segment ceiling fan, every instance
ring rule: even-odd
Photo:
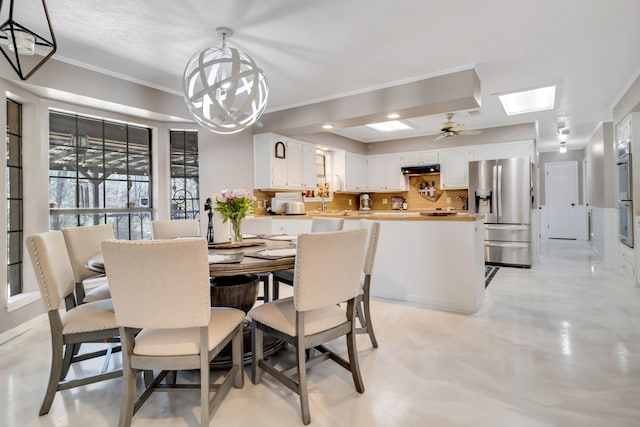
[[[447,121],[442,124],[440,131],[440,134],[433,140],[436,141],[448,137],[459,135],[477,135],[482,133],[478,130],[464,130],[465,125],[456,123],[452,121],[455,113],[447,113],[446,115]]]

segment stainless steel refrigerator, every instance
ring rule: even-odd
[[[516,158],[505,159],[476,161],[469,162],[469,212],[476,213],[484,216],[485,228],[485,263],[523,267],[530,267],[532,263],[531,232],[530,225],[532,199],[531,166],[528,159]]]

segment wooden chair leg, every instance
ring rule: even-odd
[[[360,393],[364,393],[365,389],[364,385],[359,368],[358,356],[357,354],[355,336],[356,334],[352,331],[346,335],[349,361],[350,370],[353,378],[356,390]]]
[[[311,422],[310,415],[310,410],[308,396],[306,372],[306,361],[307,355],[304,346],[304,337],[297,336],[296,351],[298,382],[298,391],[301,407],[301,415],[303,423],[307,425]]]
[[[234,376],[233,384],[234,388],[242,388],[244,385],[244,379],[243,358],[244,348],[243,341],[244,339],[242,327],[240,326],[237,332],[234,336],[232,340],[232,365],[238,367],[237,371]]]
[[[58,387],[62,371],[63,361],[63,348],[64,346],[61,334],[56,334],[52,336],[51,349],[52,353],[51,360],[51,367],[49,380],[43,401],[39,413],[40,416],[47,414],[50,409]]]
[[[370,302],[369,295],[365,294],[363,297],[364,313],[366,329],[371,341],[374,348],[378,348],[378,344],[377,340],[372,323],[372,320],[370,308]]]
[[[60,376],[59,381],[64,381],[67,375],[74,356],[79,350],[79,344],[67,344],[64,349],[64,354]]]
[[[262,378],[262,370],[259,365],[263,358],[263,333],[257,326],[257,322],[254,320],[252,320],[251,330],[252,342],[252,373],[251,378],[253,383],[256,384],[260,383]]]
[[[123,401],[120,414],[119,427],[130,427],[134,411],[134,405],[136,385],[136,371],[131,368],[131,359],[134,340],[134,336],[132,332],[125,332],[124,328],[120,328],[121,334],[121,339],[123,367]]]

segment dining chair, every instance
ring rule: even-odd
[[[332,218],[312,217],[311,226],[311,233],[320,232],[324,232],[339,231],[343,229],[344,223],[344,218]],[[273,273],[273,298],[274,300],[279,298],[279,288],[280,282],[290,286],[293,286],[294,280],[294,270],[283,270]]]
[[[257,217],[253,216],[254,217],[246,217],[243,221],[243,234],[268,235],[272,234],[272,217],[264,216]],[[270,284],[272,281],[272,273],[259,273],[258,277],[263,286],[263,296],[258,297],[258,300],[262,300],[265,302],[269,302],[270,298]]]
[[[62,228],[62,232],[71,263],[75,280],[76,299],[78,304],[106,299],[111,297],[106,276],[104,274],[98,273],[87,268],[87,265],[90,258],[101,251],[101,242],[105,240],[116,239],[112,224],[102,224],[100,225]]]
[[[207,245],[203,238],[173,240],[121,241],[112,240],[102,243],[106,271],[109,277],[116,319],[122,340],[123,368],[123,398],[119,426],[129,426],[134,415],[153,391],[167,391],[171,389],[200,389],[201,426],[209,426],[210,418],[232,386],[236,388],[243,388],[243,321],[246,313],[238,309],[225,307],[211,307]],[[230,341],[232,350],[232,367],[220,384],[210,384],[210,362]],[[165,384],[161,383],[168,374],[176,371],[200,369],[200,384],[177,384],[175,378]],[[136,400],[136,374],[141,371],[159,370]],[[212,390],[216,393],[210,398]]]
[[[152,229],[152,239],[168,239],[188,237],[200,237],[200,224],[198,219],[186,219],[184,220],[155,220],[151,221]]]
[[[363,228],[345,231],[301,234],[298,238],[296,252],[293,297],[276,300],[253,308],[249,314],[252,320],[252,380],[254,384],[260,383],[264,371],[299,395],[303,424],[310,424],[310,411],[308,397],[306,369],[329,358],[351,372],[357,393],[364,393],[364,385],[359,369],[355,337],[355,301],[360,292],[360,281],[365,254],[367,230]],[[279,370],[263,358],[264,333],[294,346],[296,354],[296,366]],[[322,344],[346,335],[348,360],[333,352]],[[320,352],[307,360],[306,350],[316,348]],[[295,368],[297,379],[287,373]],[[338,304],[347,302],[346,308]]]
[[[361,284],[361,291],[356,301],[356,313],[361,326],[355,329],[356,334],[368,334],[373,347],[377,348],[378,344],[373,327],[371,315],[370,300],[370,292],[371,280],[380,232],[380,221],[361,220],[359,225],[367,230],[367,246],[363,269],[363,278]]]
[[[118,337],[119,333],[111,300],[107,299],[74,306],[65,312],[59,310],[62,299],[75,301],[74,292],[74,276],[62,232],[57,230],[27,236],[26,243],[42,299],[47,309],[51,339],[51,367],[48,383],[39,414],[43,415],[49,412],[56,392],[121,376],[123,370],[114,370],[65,381],[71,364],[106,354],[106,350],[95,351],[76,355],[77,346],[82,343],[99,342]]]

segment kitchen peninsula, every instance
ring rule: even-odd
[[[462,213],[445,216],[425,216],[418,212],[407,212],[371,211],[371,213],[353,212],[326,214],[318,214],[324,216],[339,216],[345,219],[345,229],[358,228],[361,219],[381,220],[381,228],[372,281],[370,295],[422,305],[432,308],[465,313],[477,312],[484,295],[484,260],[483,221],[481,216]],[[273,232],[293,234],[308,232],[312,215],[299,216],[276,216],[273,220]]]

